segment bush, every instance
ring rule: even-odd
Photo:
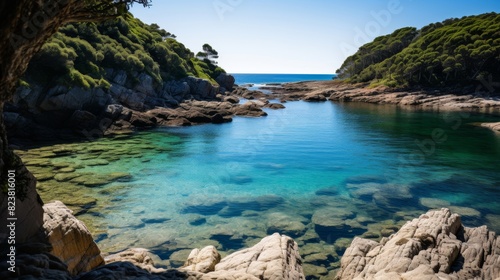
[[[167,80],[183,78],[189,75],[210,79],[222,71],[219,67],[212,67],[194,58],[194,54],[181,43],[169,37],[173,35],[154,24],[148,25],[128,14],[115,20],[99,23],[73,23],[63,26],[43,47],[31,62],[25,74],[27,80],[31,81],[30,76],[50,87],[59,82],[69,86],[81,86],[85,88],[98,87],[109,89],[111,77],[106,76],[105,68],[120,69],[126,71],[133,76],[142,71],[147,73],[154,78],[155,82],[160,83]],[[196,61],[196,68],[192,61]]]

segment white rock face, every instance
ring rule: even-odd
[[[410,222],[406,223],[399,231],[388,238],[383,238],[380,243],[356,237],[344,254],[341,261],[341,269],[337,275],[337,279],[439,279],[496,279],[500,277],[500,238],[483,226],[475,228],[468,228],[463,226],[459,215],[451,213],[449,209],[444,208],[436,211],[431,211]]]
[[[276,233],[266,237],[257,244],[252,247],[238,251],[224,258],[215,267],[215,273],[227,272],[228,275],[235,274],[248,274],[253,275],[256,279],[283,280],[296,280],[305,279],[301,263],[302,263],[297,244],[294,240],[287,236]],[[206,275],[211,276],[212,272]]]
[[[194,271],[205,273],[207,273],[215,270],[215,266],[221,259],[221,257],[217,250],[214,246],[208,246],[200,250],[198,249],[193,249],[190,254],[183,268]]]
[[[104,261],[100,254],[101,253],[84,223],[80,221],[72,215],[72,211],[66,207],[63,203],[59,201],[43,205],[44,210],[43,225],[44,230],[49,242],[53,247],[50,253],[62,260],[68,266],[68,270],[72,275],[76,275],[85,272],[89,271],[96,267],[104,264]]]

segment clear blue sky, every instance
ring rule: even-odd
[[[430,0],[364,0],[237,0],[152,0],[152,8],[144,8],[137,4],[130,10],[136,17],[147,23],[156,23],[166,30],[176,35],[178,40],[183,43],[195,53],[199,51],[204,43],[208,43],[219,52],[219,65],[230,73],[334,73],[340,66],[345,58],[353,53],[363,44],[378,36],[390,33],[396,29],[407,26],[421,27],[430,23],[444,20],[449,18],[495,11],[500,13],[500,0],[467,1],[463,0],[448,1]]]

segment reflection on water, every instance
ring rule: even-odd
[[[19,152],[39,180],[39,190],[44,201],[58,199],[71,206],[92,231],[103,251],[118,251],[130,247],[146,247],[170,261],[173,265],[181,263],[187,249],[209,245],[214,245],[225,254],[242,247],[252,245],[269,233],[280,232],[292,236],[299,244],[308,275],[324,275],[339,265],[339,258],[353,237],[359,235],[377,240],[394,232],[407,220],[416,217],[430,208],[448,207],[463,215],[463,221],[470,226],[485,224],[500,233],[500,143],[498,135],[469,123],[496,120],[492,117],[470,114],[421,112],[379,105],[290,102],[285,110],[270,111],[266,118],[235,118],[234,123],[183,128],[163,128],[116,139],[101,139],[93,143],[61,144]]]

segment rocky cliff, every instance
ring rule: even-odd
[[[75,133],[87,138],[100,136],[112,125],[118,123],[114,128],[126,127],[155,126],[154,118],[141,114],[146,111],[158,107],[174,108],[183,102],[189,100],[209,101],[217,99],[217,95],[233,89],[234,78],[226,74],[224,70],[208,60],[201,60],[195,57],[193,52],[176,40],[174,35],[160,28],[155,24],[148,25],[135,18],[129,12],[113,20],[97,23],[72,23],[64,25],[59,31],[49,38],[30,62],[25,73],[20,82],[11,102],[5,105],[5,120],[10,137],[38,139],[72,137]]]
[[[110,127],[119,128],[125,126],[125,128],[151,126],[157,125],[153,115],[145,115],[144,112],[156,108],[177,108],[180,104],[189,100],[220,101],[216,96],[226,90],[220,87],[212,85],[209,81],[194,77],[188,77],[159,84],[153,81],[152,77],[145,73],[141,73],[132,76],[123,70],[107,69],[108,76],[111,81],[110,89],[96,88],[69,87],[62,85],[57,85],[48,89],[35,85],[31,87],[19,87],[12,102],[7,104],[4,112],[6,125],[10,137],[27,138],[55,138],[74,133],[91,139],[102,136]],[[230,84],[231,76],[221,73],[217,79],[231,88],[234,84]],[[132,87],[130,85],[130,80],[140,80],[138,84]]]

